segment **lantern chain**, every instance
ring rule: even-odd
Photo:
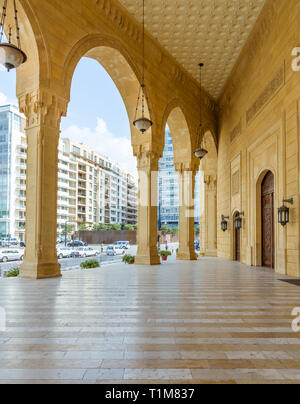
[[[16,5],[16,0],[14,0],[15,19],[16,27],[16,37],[19,50],[20,49],[21,49],[20,32],[19,24],[18,19],[18,13]]]
[[[0,22],[1,28],[0,39],[0,43],[2,43],[2,41],[4,33],[4,26],[7,13],[7,4],[8,0],[5,0],[4,2],[2,15],[1,18]]]
[[[145,84],[145,0],[143,0],[143,61],[142,84],[142,118],[144,118],[145,114],[144,115],[145,107],[145,96],[144,92]]]

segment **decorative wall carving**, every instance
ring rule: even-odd
[[[242,120],[239,121],[239,122],[230,133],[230,139],[231,143],[239,136],[241,135],[242,131]]]
[[[232,176],[232,196],[234,196],[240,193],[240,171],[236,171]]]
[[[246,120],[248,126],[256,116],[266,105],[279,90],[284,86],[285,80],[285,70],[284,65],[276,74],[275,76],[260,95],[251,107],[246,114]]]

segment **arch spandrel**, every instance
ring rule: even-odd
[[[122,43],[114,38],[98,34],[92,34],[86,36],[75,44],[65,60],[63,71],[62,82],[66,98],[70,100],[71,85],[74,72],[78,64],[82,57],[87,57],[95,59],[103,66],[114,82],[118,89],[121,95],[126,108],[131,128],[132,142],[133,146],[144,144],[152,144],[154,135],[157,131],[155,120],[153,116],[151,104],[151,96],[147,87],[145,96],[146,100],[145,109],[145,114],[150,117],[154,124],[145,134],[141,134],[132,124],[134,120],[136,112],[137,101],[140,89],[141,77],[141,73],[139,69],[130,54],[124,50]],[[139,108],[137,116],[141,116],[141,101]]]
[[[45,39],[35,12],[31,6],[29,0],[20,0],[16,2],[18,13],[18,17],[20,29],[22,50],[27,54],[27,62],[20,66],[17,70],[17,84],[16,93],[18,97],[23,94],[28,93],[42,85],[49,86],[51,71],[49,56]],[[9,2],[6,23],[6,27],[10,25],[15,28],[13,2]]]

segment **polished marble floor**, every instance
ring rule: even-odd
[[[17,279],[0,279],[0,306],[6,310],[6,331],[0,332],[0,383],[225,383],[300,383],[300,334],[292,331],[292,309],[300,306],[300,288],[277,280],[282,277],[269,270],[250,268],[246,266],[222,260],[203,258],[197,262],[177,262],[173,259],[160,267],[145,267],[117,265],[95,270],[66,272],[61,279],[37,281]]]

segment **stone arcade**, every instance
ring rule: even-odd
[[[201,161],[202,181],[201,251],[203,255],[238,260],[250,266],[263,266],[264,246],[272,247],[273,259],[266,263],[280,273],[300,277],[299,260],[300,231],[299,208],[299,74],[293,67],[298,66],[299,24],[299,1],[259,0],[255,5],[248,1],[239,11],[239,21],[247,20],[247,24],[242,26],[236,21],[230,33],[220,35],[209,23],[197,24],[195,17],[199,10],[215,19],[221,27],[236,15],[225,4],[212,10],[204,1],[196,2],[189,0],[185,6],[180,6],[180,13],[190,21],[173,27],[169,24],[157,25],[157,18],[169,15],[169,19],[176,18],[176,6],[172,7],[169,0],[157,2],[152,13],[146,8],[147,25],[146,40],[146,110],[154,124],[143,136],[131,125],[133,152],[137,158],[142,181],[140,185],[140,198],[149,202],[139,206],[138,264],[152,265],[159,264],[156,243],[157,207],[150,204],[155,183],[150,172],[157,171],[164,144],[164,132],[167,122],[173,135],[175,165],[178,170],[183,201],[189,185],[185,181],[187,170],[194,177],[200,163],[193,154],[198,141],[199,125],[199,86],[197,82],[197,64],[200,54],[205,63],[203,110],[204,118],[204,140],[210,153]],[[66,1],[56,5],[56,1],[20,0],[19,16],[24,48],[29,60],[18,69],[17,92],[21,109],[27,117],[26,131],[28,144],[26,254],[20,276],[31,278],[43,278],[60,276],[60,269],[55,252],[56,230],[57,152],[61,117],[67,114],[71,83],[75,68],[82,57],[94,58],[104,66],[116,84],[123,98],[130,122],[133,122],[136,101],[141,79],[141,47],[140,2],[133,0],[122,0],[122,5],[115,0],[75,0],[71,9]],[[190,206],[180,208],[180,242],[178,260],[196,260],[193,246],[193,218],[187,216]],[[276,212],[282,199],[294,198],[290,223],[284,229],[277,223]],[[262,210],[261,186],[269,172],[274,176],[274,186],[270,210]],[[237,212],[244,212],[243,224],[237,235],[234,229],[234,222]],[[221,215],[229,216],[228,231],[223,232],[220,226]],[[180,45],[180,32],[186,32],[185,43],[194,52],[187,52]],[[202,31],[193,43],[192,34],[195,23]],[[209,45],[214,39],[220,52],[209,53]],[[271,234],[271,240],[263,240],[264,234]],[[270,227],[263,233],[262,222]],[[288,30],[281,30],[285,25],[289,22]],[[189,8],[194,10],[194,16],[189,14]]]

